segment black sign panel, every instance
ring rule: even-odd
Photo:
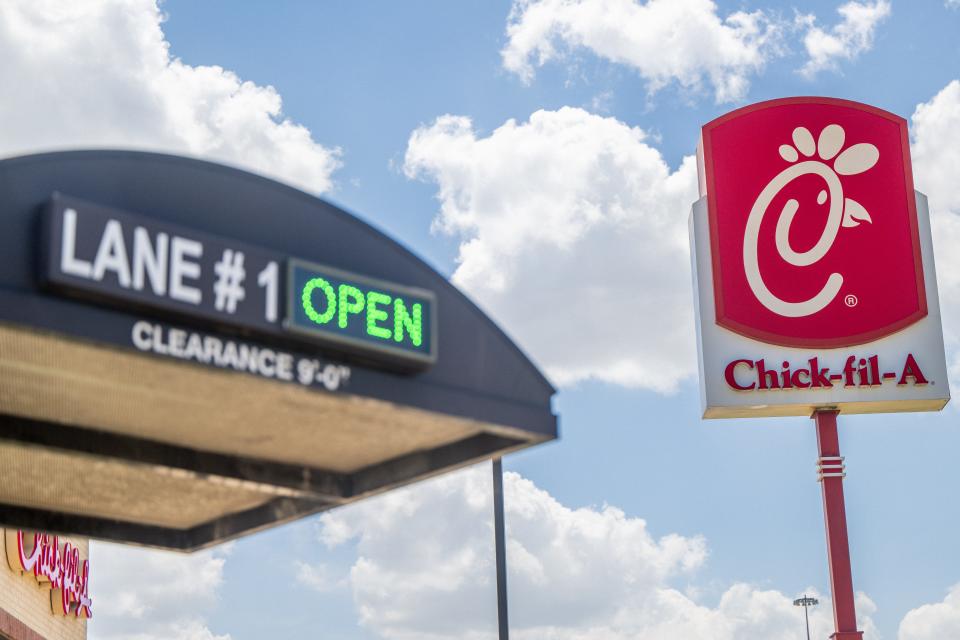
[[[272,333],[280,329],[279,304],[284,257],[244,244],[154,221],[147,218],[55,194],[46,213],[48,245],[45,276],[50,283],[100,296],[144,305]]]
[[[392,364],[399,360],[422,365],[436,360],[436,301],[432,292],[374,280],[339,270],[315,266],[257,247],[57,194],[46,209],[44,220],[47,252],[44,262],[44,279],[54,286],[88,295],[167,311],[305,342],[331,345],[337,349],[386,356]]]

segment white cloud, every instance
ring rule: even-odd
[[[508,41],[501,53],[504,67],[529,83],[537,67],[570,51],[585,49],[605,59],[630,66],[645,80],[651,93],[674,81],[686,88],[699,89],[705,81],[711,85],[717,102],[737,100],[746,94],[750,76],[761,71],[769,59],[781,51],[782,28],[761,11],[749,12],[738,11],[721,18],[712,0],[579,0],[515,0],[507,24]]]
[[[670,534],[655,539],[644,521],[613,507],[570,509],[518,474],[506,473],[505,484],[511,635],[521,640],[659,640],[678,637],[693,640],[793,640],[802,624],[802,614],[785,594],[737,583],[724,592],[715,607],[695,600],[681,584],[692,580],[708,554],[703,538]],[[381,637],[397,640],[492,639],[495,634],[495,577],[493,563],[492,502],[489,466],[485,465],[448,475],[325,514],[321,519],[321,539],[334,546],[356,539],[358,556],[351,572],[352,589],[362,625]],[[832,623],[829,605],[811,610],[811,626],[816,637],[827,637]],[[858,604],[867,638],[877,638],[870,616],[876,607],[861,594]]]
[[[898,634],[898,640],[939,640],[945,638],[960,638],[960,583],[952,587],[942,602],[923,605],[908,612],[901,622]]]
[[[960,212],[960,193],[955,187],[956,173],[955,168],[960,160],[960,132],[956,128],[960,123],[960,81],[954,80],[949,83],[929,101],[918,105],[911,119],[913,136],[912,153],[917,185],[920,190],[926,192],[930,199],[932,208],[937,211],[949,211]]]
[[[412,133],[403,166],[408,176],[436,182],[441,208],[434,227],[459,238],[458,268],[452,278],[517,337],[554,380],[562,384],[590,378],[669,392],[696,368],[686,222],[691,205],[697,198],[695,159],[687,157],[676,171],[672,171],[641,129],[570,107],[554,111],[536,111],[527,122],[508,121],[486,137],[479,136],[468,118],[446,115]]]
[[[218,66],[190,66],[173,57],[161,28],[162,16],[155,0],[107,0],[83,2],[72,0],[22,0],[0,3],[0,84],[8,88],[0,105],[0,157],[45,150],[87,147],[137,148],[200,156],[236,165],[285,180],[308,191],[321,192],[331,189],[331,175],[339,165],[340,150],[324,147],[313,140],[309,130],[282,117],[281,99],[275,88],[255,85]]]
[[[953,80],[928,102],[918,105],[912,117],[912,154],[916,188],[927,195],[930,207],[943,327],[950,367],[953,395],[960,394],[960,254],[956,251],[960,243],[960,195],[956,187],[955,167],[960,166],[960,81]]]
[[[217,601],[218,591],[223,581],[223,566],[231,545],[187,555],[91,541],[91,593],[94,600],[94,614],[89,627],[91,640],[229,640],[229,635],[216,635],[207,628],[203,618]]]
[[[816,26],[814,15],[798,16],[798,25],[806,28],[803,43],[809,58],[800,72],[807,77],[814,77],[819,71],[836,69],[839,62],[845,60],[852,60],[872,48],[875,32],[879,24],[891,14],[891,5],[889,0],[876,0],[872,2],[861,2],[854,0],[841,5],[837,10],[841,17],[840,21],[828,30]]]
[[[315,591],[323,593],[329,592],[341,586],[343,581],[335,579],[328,566],[324,564],[311,564],[300,561],[295,561],[296,573],[296,578],[297,582]]]
[[[434,227],[459,239],[458,267],[453,279],[514,334],[557,383],[566,384],[589,378],[667,392],[695,370],[686,220],[690,205],[697,197],[694,161],[689,157],[673,172],[642,130],[580,109],[564,108],[557,111],[537,111],[525,122],[508,121],[487,135],[478,134],[469,118],[446,115],[412,133],[403,166],[408,175],[437,183],[440,208]],[[960,255],[953,249],[960,244],[960,193],[956,190],[953,168],[960,164],[960,81],[953,81],[928,102],[918,105],[912,122],[914,167],[918,189],[929,195],[945,336],[954,391],[960,381]]]

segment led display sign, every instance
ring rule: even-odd
[[[385,353],[432,362],[436,359],[434,319],[436,303],[434,295],[428,291],[362,277],[336,269],[295,260],[289,260],[288,329],[310,335],[317,335],[334,342],[363,347]]]

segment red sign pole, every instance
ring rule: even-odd
[[[818,463],[819,477],[822,487],[829,567],[835,626],[835,631],[830,637],[834,640],[862,640],[863,634],[857,628],[843,489],[843,479],[845,475],[844,459],[840,454],[837,426],[837,410],[822,410],[812,414],[816,425],[819,456]]]

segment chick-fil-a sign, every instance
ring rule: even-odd
[[[925,317],[927,309],[906,121],[881,110],[844,101],[800,99],[755,105],[710,122],[703,130],[703,152],[716,293],[717,323],[734,331],[775,345],[827,348],[850,346],[886,336]]]
[[[51,590],[51,605],[53,612],[76,617],[92,618],[92,601],[89,595],[89,560],[81,559],[79,550],[69,542],[60,543],[58,536],[37,532],[4,530],[5,544],[8,563],[13,570],[33,575],[39,583],[48,585]]]
[[[949,399],[926,200],[914,191],[907,126],[905,119],[869,105],[831,98],[805,97],[769,101],[740,108],[703,126],[698,156],[701,199],[694,207],[691,227],[696,275],[701,368],[706,417],[725,417],[726,409],[746,405],[762,413],[806,413],[814,406],[858,403],[854,411],[938,409]],[[804,370],[796,363],[829,362],[831,367],[863,368],[849,360],[855,350],[898,366],[897,377],[911,383],[892,385],[893,369],[871,376],[869,384],[813,384],[823,378],[821,370],[798,374],[798,385],[783,377],[784,370]],[[750,395],[752,391],[770,391],[773,367],[777,369],[779,394]],[[902,378],[908,362],[926,375]],[[889,403],[920,398],[920,404],[896,406]]]

